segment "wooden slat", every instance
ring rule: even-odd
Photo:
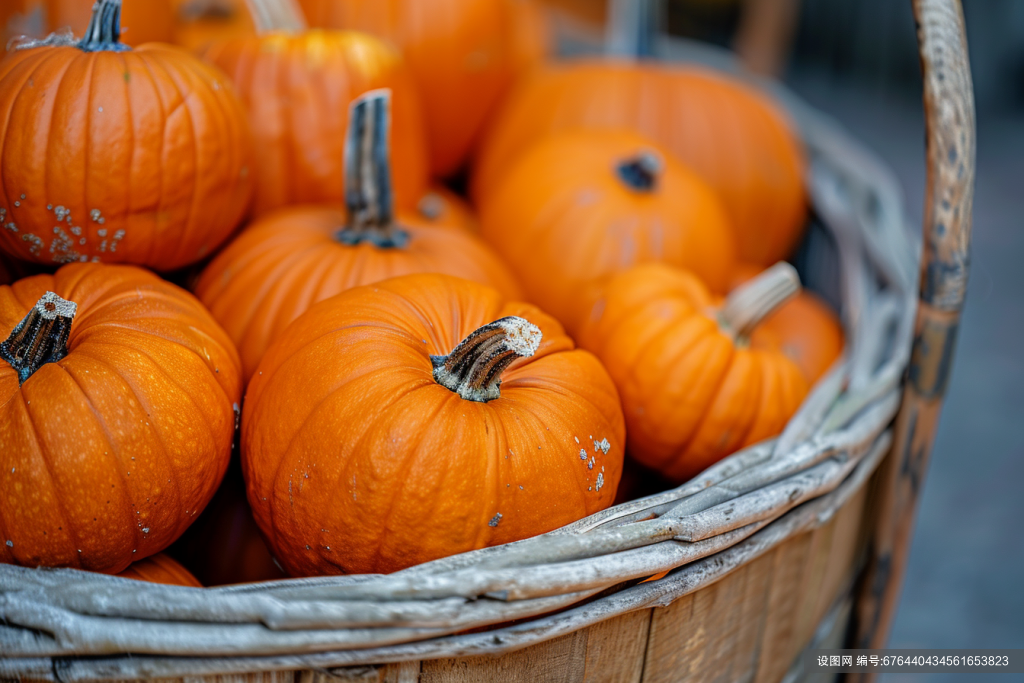
[[[740,612],[740,626],[737,633],[735,654],[727,669],[729,681],[748,681],[753,680],[757,667],[768,617],[767,608],[771,582],[774,576],[775,561],[773,552],[759,558],[745,568],[746,576],[745,596]]]
[[[587,639],[587,628],[553,640],[510,653],[500,657],[479,657],[443,659],[423,662],[420,677],[421,683],[480,683],[486,681],[501,681],[511,683],[536,683],[540,681],[550,681],[554,683],[573,683],[584,680]]]
[[[794,652],[796,617],[794,607],[798,596],[801,592],[811,545],[811,534],[803,534],[792,539],[780,547],[775,554],[775,564],[768,598],[766,622],[755,680],[759,682],[771,683],[780,680],[791,664],[790,654]]]
[[[641,679],[653,610],[646,609],[626,614],[600,623],[587,629],[587,640],[584,681],[588,683],[638,683]]]

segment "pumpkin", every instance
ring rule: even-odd
[[[539,63],[548,50],[547,29],[540,9],[533,0],[321,0],[300,0],[307,17],[313,26],[366,31],[396,46],[404,55],[415,78],[422,100],[429,139],[432,173],[441,176],[453,175],[463,165],[484,124],[516,77]]]
[[[512,299],[520,294],[514,277],[480,238],[457,226],[443,226],[438,219],[425,219],[419,211],[399,211],[395,214],[391,201],[388,145],[388,91],[378,91],[361,96],[353,104],[345,153],[346,207],[301,206],[271,214],[256,222],[208,265],[194,290],[238,345],[247,379],[270,344],[288,324],[316,302],[358,285],[372,283],[392,276],[421,272],[441,272],[493,285]]]
[[[799,281],[792,267],[781,263],[735,292],[721,305],[694,274],[662,264],[642,264],[608,279],[594,305],[579,344],[599,356],[620,391],[627,427],[629,453],[640,462],[676,482],[687,480],[734,451],[779,434],[809,391],[810,383],[797,364],[782,351],[775,335],[762,335],[757,325],[762,318],[799,291]]]
[[[131,49],[118,42],[120,0],[99,0],[87,36],[75,45],[50,45],[13,51],[0,64],[0,182],[6,191],[0,198],[0,248],[19,258],[45,263],[84,261],[129,262],[169,271],[201,259],[228,237],[245,214],[253,190],[248,175],[250,148],[244,109],[218,72],[176,48],[154,44]]]
[[[315,305],[292,324],[266,354],[247,391],[243,420],[242,463],[254,516],[278,559],[290,575],[389,572],[460,552],[507,543],[555,529],[612,504],[622,467],[624,428],[618,398],[610,378],[594,356],[575,348],[556,321],[529,304],[508,301],[495,289],[450,276],[425,274],[399,277],[349,291]]]
[[[341,201],[344,184],[342,157],[349,103],[360,95],[376,89],[390,89],[394,95],[394,122],[391,166],[394,170],[394,189],[398,206],[413,209],[426,189],[429,175],[427,147],[416,86],[399,53],[371,35],[348,31],[286,30],[288,26],[302,27],[302,18],[288,13],[289,0],[253,0],[253,5],[275,21],[261,20],[258,36],[233,38],[213,43],[204,53],[204,58],[228,74],[248,108],[256,152],[256,196],[253,210],[258,216],[274,208],[296,204]]]
[[[803,179],[805,164],[802,150],[784,114],[761,93],[729,77],[703,68],[649,63],[586,60],[547,66],[536,70],[515,89],[482,140],[472,179],[472,195],[479,204],[499,185],[500,179],[518,155],[538,140],[559,131],[575,128],[631,128],[659,143],[707,181],[720,195],[736,232],[740,257],[747,262],[767,266],[787,256],[800,239],[805,220],[807,202]]]
[[[810,382],[816,382],[830,369],[842,353],[844,346],[844,337],[841,324],[835,312],[817,295],[805,289],[764,318],[759,326],[761,335],[776,335],[778,347],[799,366]],[[755,278],[763,269],[743,263],[733,271],[732,288],[740,287],[744,283]]]
[[[726,213],[715,193],[695,174],[674,160],[664,148],[630,131],[583,131],[559,134],[539,142],[516,161],[481,205],[481,233],[511,265],[531,300],[560,320],[573,333],[579,328],[575,318],[585,311],[580,299],[590,282],[642,262],[662,261],[691,269],[716,291],[725,292],[734,267],[735,243]]]
[[[0,551],[0,561],[28,566],[66,566],[107,573],[121,572],[132,562],[157,553],[174,541],[210,500],[228,464],[241,390],[239,360],[230,340],[193,296],[138,267],[100,264],[68,264],[52,275],[36,275],[0,288],[0,346],[0,469],[4,496],[0,497],[0,528],[6,536]]]
[[[184,567],[166,554],[160,553],[134,563],[117,575],[126,578],[154,583],[190,587],[202,587],[201,583]]]
[[[479,233],[479,225],[478,220],[473,210],[462,197],[443,185],[435,183],[430,187],[417,204],[417,211],[423,219],[435,225],[460,228],[475,233]]]
[[[218,40],[255,35],[255,27],[247,7],[245,0],[163,0],[170,3],[175,15],[174,19],[175,23],[174,42],[190,51],[201,52]]]

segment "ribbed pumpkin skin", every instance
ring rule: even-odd
[[[268,352],[248,389],[243,419],[243,470],[256,519],[279,560],[291,575],[388,572],[452,554],[504,543],[546,532],[611,505],[620,476],[625,431],[615,388],[595,357],[574,347],[556,321],[528,304],[507,302],[495,289],[442,275],[414,275],[355,289],[314,306],[294,323]],[[544,339],[534,357],[517,359],[502,375],[501,397],[486,403],[465,400],[433,380],[430,355],[446,354],[478,327],[508,315],[522,316],[542,329]],[[593,445],[607,438],[607,453]]]
[[[456,226],[444,226],[425,220],[415,212],[399,212],[397,223],[410,234],[409,243],[403,248],[382,249],[367,243],[351,246],[340,243],[335,236],[345,223],[344,210],[319,207],[297,207],[276,212],[254,223],[212,261],[200,278],[194,291],[236,343],[239,350],[246,380],[251,376],[267,348],[291,322],[315,303],[356,286],[374,283],[387,278],[414,273],[441,272],[494,286],[508,298],[518,298],[521,289],[507,268],[481,239]]]
[[[226,239],[243,218],[252,195],[250,143],[245,111],[222,74],[176,48],[152,44],[125,52],[85,52],[75,47],[46,47],[10,52],[0,65],[0,172],[0,248],[17,257],[48,264],[81,261],[128,262],[166,271],[185,266],[209,254]]]
[[[510,264],[527,291],[528,298],[559,319],[572,333],[578,329],[576,317],[585,311],[582,299],[590,282],[642,262],[661,261],[693,269],[714,291],[725,292],[736,260],[734,238],[724,209],[715,192],[662,148],[643,137],[627,131],[592,131],[565,132],[541,141],[519,158],[480,204],[482,234]],[[618,174],[615,167],[643,152],[654,152],[663,166],[650,192],[631,188]]]
[[[781,351],[774,335],[754,331],[748,347],[737,346],[711,316],[718,303],[694,274],[660,264],[639,265],[610,279],[592,311],[591,320],[579,339],[581,346],[595,353],[607,368],[620,392],[627,425],[629,454],[675,481],[685,481],[734,451],[780,433],[809,391],[809,383],[797,365]]]
[[[426,188],[429,174],[426,141],[415,84],[397,52],[372,36],[354,32],[312,30],[298,34],[275,33],[216,42],[205,51],[204,58],[227,73],[236,86],[250,114],[256,160],[256,194],[252,210],[258,215],[282,206],[311,203],[340,203],[343,197],[343,153],[350,101],[367,91],[389,87],[392,91],[391,165],[396,203],[412,209]]]
[[[841,355],[845,344],[842,326],[837,316],[828,305],[812,292],[803,290],[764,319],[759,326],[761,336],[774,335],[778,347],[801,368],[804,374],[812,384],[822,377]],[[758,275],[764,269],[746,264],[740,264],[734,272],[731,284],[734,288]]]
[[[37,275],[0,288],[0,338],[5,338],[47,290],[79,305],[72,325],[66,358],[42,366],[19,387],[18,376],[6,361],[0,360],[0,463],[4,494],[0,499],[0,528],[10,542],[0,546],[0,561],[28,566],[66,566],[107,573],[122,572],[130,563],[159,552],[176,539],[209,502],[228,464],[241,388],[239,359],[228,337],[192,295],[138,267],[71,263],[51,275]]]
[[[513,90],[497,118],[482,139],[472,178],[473,198],[482,204],[515,158],[537,140],[563,130],[575,128],[630,128],[660,143],[707,181],[720,195],[736,231],[739,253],[745,261],[767,266],[786,257],[798,241],[805,221],[807,201],[803,181],[805,162],[800,147],[782,113],[761,94],[723,75],[697,68],[589,60],[552,65],[536,70]]]
[[[160,553],[133,564],[117,575],[126,578],[154,583],[190,587],[202,587],[201,583],[186,569],[179,563],[164,553]]]
[[[330,28],[359,30],[378,36],[394,45],[403,53],[419,87],[429,136],[432,172],[445,177],[458,170],[466,159],[484,123],[507,89],[518,75],[540,62],[547,51],[546,29],[539,8],[531,0],[328,0],[300,0],[310,25]]]

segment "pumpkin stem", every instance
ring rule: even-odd
[[[661,156],[651,150],[643,150],[635,156],[620,163],[616,168],[619,178],[632,189],[639,192],[650,192],[654,190],[664,165]]]
[[[799,277],[795,269],[787,263],[779,262],[756,277],[740,286],[730,293],[719,313],[719,323],[724,330],[738,338],[748,338],[760,322],[784,303],[799,293],[801,289]]]
[[[500,398],[501,373],[517,358],[533,356],[539,347],[543,334],[537,326],[520,317],[508,316],[480,327],[459,343],[452,352],[444,356],[431,356],[435,381],[467,400],[486,402]]]
[[[76,47],[87,52],[106,51],[129,51],[130,47],[120,42],[121,24],[121,0],[97,0],[93,6],[91,20],[85,34]]]
[[[340,242],[353,245],[367,241],[380,248],[402,247],[408,242],[408,234],[394,225],[392,188],[389,158],[390,90],[381,89],[368,92],[353,101],[350,108],[344,153],[345,202],[347,211],[347,225],[336,235]]]
[[[48,291],[38,301],[24,318],[14,329],[6,340],[0,343],[0,357],[11,365],[19,375],[19,383],[24,383],[31,375],[45,364],[58,361],[67,355],[67,343],[72,323],[77,310],[77,304]]]
[[[306,30],[308,26],[304,15],[296,0],[246,0],[247,6],[254,23],[257,34],[261,35],[277,31],[286,32],[300,32]]]
[[[655,40],[657,36],[657,3],[653,0],[610,0],[607,5],[608,20],[606,24],[605,41],[605,53],[610,56],[632,58],[653,57],[655,50]]]

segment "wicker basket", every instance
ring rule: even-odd
[[[390,575],[324,577],[205,589],[161,586],[75,571],[0,567],[0,677],[44,680],[171,679],[450,681],[521,680],[597,681],[776,680],[800,677],[798,654],[806,647],[854,642],[865,647],[883,643],[899,586],[916,497],[942,399],[966,282],[974,155],[973,103],[959,0],[915,0],[925,80],[929,167],[922,274],[917,286],[919,244],[906,224],[896,184],[885,167],[830,122],[786,95],[811,157],[809,187],[819,225],[805,246],[804,279],[840,293],[849,342],[846,357],[820,382],[780,438],[739,452],[675,490],[618,506],[541,537],[451,557]]]

